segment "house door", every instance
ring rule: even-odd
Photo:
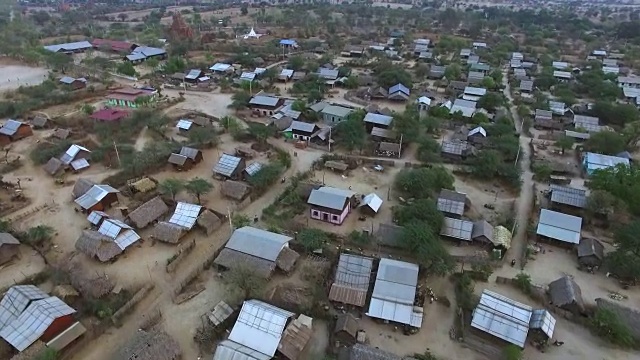
[[[328,223],[329,219],[329,214],[325,213],[323,213],[322,216],[323,221],[327,221]]]

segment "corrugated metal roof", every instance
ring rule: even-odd
[[[57,52],[61,50],[66,51],[72,51],[84,49],[89,49],[93,47],[89,41],[78,41],[80,42],[75,42],[59,44],[44,46],[45,49],[50,51]]]
[[[93,185],[87,192],[75,200],[75,202],[84,209],[88,209],[95,205],[99,202],[106,196],[110,193],[119,193],[118,190],[108,185]]]
[[[281,338],[288,319],[295,314],[258,300],[248,300],[244,302],[237,320],[228,338],[232,341],[269,356],[269,358],[274,356]]]
[[[482,88],[467,86],[464,90],[464,94],[466,94],[478,96],[484,96],[487,92],[488,91],[484,88]]]
[[[458,155],[462,156],[464,153],[469,147],[468,143],[463,141],[444,141],[442,144],[441,148],[441,152],[448,154],[457,155]]]
[[[294,70],[290,69],[283,69],[280,74],[280,78],[281,77],[291,78],[293,76],[294,72]]]
[[[19,317],[0,330],[0,336],[4,339],[19,351],[23,351],[41,337],[48,328],[53,322],[57,318],[75,313],[76,311],[70,307],[57,297],[46,297],[48,298],[33,301]]]
[[[173,215],[171,217],[168,222],[172,224],[182,226],[188,230],[192,229],[202,208],[202,206],[194,204],[179,202],[177,205]]]
[[[343,210],[347,200],[355,194],[349,191],[325,186],[318,189],[312,190],[307,202],[308,204],[327,208],[337,210]]]
[[[88,149],[79,145],[74,144],[73,143],[61,157],[60,159],[64,164],[69,165],[81,151],[90,152],[88,153],[92,152]]]
[[[537,234],[557,240],[574,244],[579,244],[581,234],[582,218],[546,209],[541,209],[539,222],[537,229]]]
[[[243,72],[240,77],[240,80],[248,81],[252,81],[255,79],[256,75],[255,73],[251,72]]]
[[[212,66],[209,69],[213,71],[223,72],[226,71],[232,67],[232,65],[224,63],[217,63]]]
[[[270,360],[272,357],[268,355],[262,354],[243,345],[234,342],[230,340],[224,340],[219,343],[214,354],[213,360]]]
[[[23,123],[19,121],[11,119],[8,119],[3,125],[0,129],[0,134],[11,136],[15,134],[19,128]]]
[[[488,333],[517,346],[524,348],[529,328],[529,325],[533,311],[531,307],[517,302],[501,295],[485,289],[482,294],[478,305],[474,311],[471,326],[477,329]]]
[[[340,256],[336,271],[334,283],[340,285],[367,291],[369,287],[373,264],[373,258],[343,253]]]
[[[392,94],[397,92],[401,92],[407,95],[410,95],[410,90],[404,85],[400,83],[389,88],[388,94]]]
[[[351,113],[353,111],[352,109],[337,105],[328,105],[321,110],[321,113],[339,117],[344,117]]]
[[[372,193],[365,196],[362,201],[360,207],[367,206],[377,213],[382,205],[383,201],[377,194],[373,193]]]
[[[585,154],[585,163],[588,170],[592,171],[600,169],[606,169],[610,167],[613,167],[619,164],[623,164],[629,166],[629,159],[618,157],[600,154],[589,152]]]
[[[272,107],[277,105],[280,99],[278,97],[261,95],[255,95],[249,102],[250,105],[271,106],[273,106]]]
[[[550,340],[553,336],[554,330],[555,328],[556,320],[547,310],[543,309],[537,309],[532,311],[532,316],[530,322],[530,329],[539,329],[548,336]]]
[[[275,262],[283,247],[287,246],[288,242],[293,239],[287,236],[252,227],[247,226],[235,230],[231,236],[225,247],[237,251],[267,260]]]
[[[394,117],[381,114],[371,113],[367,113],[363,121],[365,122],[382,125],[389,126],[393,120],[393,118]]]
[[[92,211],[87,218],[87,219],[91,224],[96,225],[104,218],[108,218],[110,217],[107,213],[100,211]]]
[[[176,127],[177,128],[183,130],[189,130],[193,124],[193,122],[189,120],[183,119],[181,119],[177,122]]]
[[[464,213],[466,202],[466,194],[460,193],[446,189],[442,189],[438,198],[437,203],[437,210],[447,213],[452,214],[462,215]]]
[[[557,203],[569,205],[576,207],[583,208],[586,206],[587,199],[586,196],[586,190],[578,189],[565,186],[555,185],[557,184],[550,184],[551,197],[551,201]]]
[[[371,317],[379,318],[410,325],[417,327],[421,327],[422,319],[422,311],[415,308],[413,305],[415,298],[416,288],[419,270],[418,265],[400,261],[388,259],[381,259],[379,265],[378,271],[370,305],[367,315]]]
[[[463,114],[464,117],[472,117],[475,112],[477,104],[475,101],[471,101],[462,99],[456,99],[451,107],[450,112],[452,114],[459,111]]]
[[[552,63],[552,67],[559,70],[563,70],[569,67],[569,64],[566,62],[557,61],[553,61]]]
[[[467,241],[471,241],[471,236],[473,229],[473,222],[464,220],[445,217],[441,231],[440,230],[440,235]]]
[[[339,71],[337,69],[333,69],[319,68],[318,71],[318,76],[324,79],[332,80],[337,79],[339,75]]]
[[[556,70],[553,72],[553,76],[556,77],[564,79],[570,79],[572,78],[572,74],[569,72]]]
[[[202,71],[197,69],[191,69],[185,77],[187,79],[195,80],[201,75]]]
[[[21,315],[27,307],[31,301],[47,298],[49,295],[34,285],[16,285],[9,288],[9,289],[5,294],[0,302],[0,330],[6,326]]]
[[[481,126],[479,126],[475,128],[471,130],[470,130],[467,136],[469,137],[474,135],[476,134],[480,134],[485,137],[487,136],[486,130]]]
[[[215,167],[213,168],[213,172],[224,176],[231,176],[239,165],[242,159],[238,157],[231,155],[223,153]]]
[[[250,176],[254,176],[257,173],[263,168],[263,164],[262,164],[258,162],[254,162],[246,167],[244,171]]]
[[[74,171],[78,171],[89,167],[90,165],[88,161],[86,159],[82,158],[82,159],[75,160],[70,163],[70,165]]]
[[[309,123],[297,121],[293,120],[289,128],[292,130],[295,130],[303,132],[312,133],[316,130],[316,125],[312,123]]]

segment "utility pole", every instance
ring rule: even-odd
[[[402,147],[403,139],[403,134],[401,134],[400,142],[399,146],[399,150],[398,157],[400,160],[401,156]]]
[[[229,207],[227,207],[227,208],[229,223],[231,231],[233,231],[233,226],[232,221],[231,212]]]
[[[329,154],[331,151],[331,140],[332,132],[332,128],[330,125],[329,130],[330,128],[329,133],[328,148]]]
[[[114,139],[113,143],[116,155],[118,161],[118,165],[121,166],[121,161],[117,147],[115,140]]]

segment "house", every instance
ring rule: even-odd
[[[466,100],[476,102],[480,100],[480,98],[486,95],[487,91],[485,88],[481,88],[468,86],[464,88],[463,95],[463,99]]]
[[[593,50],[592,55],[598,57],[605,57],[607,56],[607,52],[604,50]]]
[[[560,81],[568,81],[572,79],[572,75],[570,72],[564,71],[555,70],[554,72],[553,70],[553,77]]]
[[[482,242],[488,244],[494,244],[494,227],[489,223],[485,220],[480,220],[473,223],[473,228],[471,238],[474,241]]]
[[[522,81],[523,80],[528,80],[529,78],[525,69],[514,69],[514,77],[518,80]]]
[[[524,59],[524,55],[520,52],[513,52],[511,58],[511,60],[518,60],[523,61]]]
[[[74,185],[73,189],[72,190],[72,197],[74,200],[77,199],[82,196],[90,190],[93,186],[98,184],[87,178],[79,178]]]
[[[47,347],[60,351],[70,343],[82,335],[86,330],[74,317],[76,311],[57,297],[49,295],[33,285],[18,285],[10,287],[0,302],[0,337],[21,353],[38,341],[44,342]]]
[[[363,121],[364,121],[367,132],[371,132],[373,128],[387,129],[390,127],[394,117],[375,113],[367,113]]]
[[[247,360],[267,360],[274,357],[281,341],[287,324],[294,315],[293,313],[279,308],[264,302],[255,299],[244,301],[242,308],[234,325],[227,339],[220,342],[217,347],[212,360],[246,359]]]
[[[549,101],[549,107],[552,113],[557,115],[564,116],[568,109],[567,108],[566,104],[562,102],[553,101]]]
[[[552,66],[554,69],[562,71],[568,69],[570,65],[568,64],[570,63],[559,61],[553,61],[552,64]]]
[[[86,159],[90,157],[91,151],[88,149],[79,145],[72,144],[60,158],[60,160],[63,164],[68,166],[72,164],[75,160]]]
[[[628,166],[630,165],[629,159],[625,158],[607,155],[592,153],[588,152],[584,155],[582,163],[583,168],[587,175],[591,175],[597,170],[599,170],[611,168],[621,164]]]
[[[585,305],[582,296],[581,289],[571,276],[566,275],[548,284],[548,292],[551,304],[558,307],[571,312],[577,315],[585,313]]]
[[[221,63],[217,63],[212,66],[208,69],[210,70],[214,73],[221,74],[226,73],[233,72],[234,68],[231,64]]]
[[[590,133],[594,133],[602,131],[603,127],[599,125],[599,118],[590,116],[580,115],[574,115],[573,122],[575,129],[583,129]]]
[[[619,76],[617,80],[619,86],[621,87],[640,88],[640,76]]]
[[[380,87],[376,87],[374,88],[369,88],[366,95],[371,98],[374,99],[384,99],[388,98],[389,94],[388,90],[384,88]]]
[[[450,109],[450,114],[461,113],[461,117],[462,116],[466,118],[472,118],[476,111],[477,102],[463,99],[456,99]]]
[[[380,260],[369,308],[366,315],[370,317],[407,325],[416,328],[421,328],[423,316],[423,308],[414,305],[419,269],[418,265],[401,261],[384,258]]]
[[[213,170],[214,175],[217,175],[222,177],[236,180],[241,178],[241,175],[246,166],[245,159],[224,153],[223,153],[218,162],[214,167]]]
[[[428,77],[428,78],[433,79],[439,79],[443,78],[446,70],[445,66],[436,65],[432,65],[429,72]]]
[[[551,184],[550,187],[551,198],[550,200],[553,204],[566,205],[570,207],[579,208],[585,208],[587,201],[586,190],[578,189],[566,186]]]
[[[393,224],[380,223],[377,231],[373,235],[379,244],[390,247],[397,248],[402,247],[401,240],[404,231],[404,227]]]
[[[450,82],[447,88],[449,91],[457,95],[457,94],[461,94],[465,91],[464,90],[468,85],[468,83],[463,81],[457,81],[453,80],[455,81],[450,81]]]
[[[391,100],[407,100],[410,96],[410,91],[407,87],[402,84],[397,84],[388,89],[388,98]]]
[[[553,119],[553,113],[548,110],[536,109],[534,117],[534,127],[538,128],[551,129],[561,130],[565,125],[560,121]]]
[[[606,74],[613,74],[618,75],[620,72],[620,68],[617,66],[603,66],[602,69],[603,73]]]
[[[579,244],[581,236],[582,218],[554,211],[546,209],[541,209],[536,233],[540,238],[554,240],[563,243],[573,245]]]
[[[324,107],[321,111],[323,122],[330,125],[338,123],[344,120],[353,110],[353,109],[345,107],[338,105],[331,105]]]
[[[3,146],[26,137],[33,135],[33,132],[31,128],[28,124],[15,120],[9,118],[0,128],[0,146]]]
[[[285,132],[290,132],[293,139],[304,141],[309,141],[314,133],[318,131],[319,127],[315,124],[297,121],[292,121],[292,122],[288,129],[285,130]]]
[[[142,229],[161,218],[164,215],[169,212],[169,208],[163,200],[158,195],[150,200],[144,203],[128,214],[127,218],[130,220],[137,229]]]
[[[362,211],[370,215],[374,215],[378,213],[380,209],[383,202],[382,198],[380,198],[376,193],[372,193],[363,197],[359,207]]]
[[[202,161],[203,159],[202,151],[194,148],[183,146],[179,153],[172,153],[168,159],[168,163],[172,164],[177,170],[189,170]]]
[[[345,190],[326,186],[325,186],[312,190],[306,204],[310,204],[310,212],[311,218],[331,223],[337,225],[341,225],[346,217],[351,211],[351,201],[355,193],[349,190]]]
[[[343,360],[416,360],[415,358],[409,357],[402,357],[381,349],[366,345],[358,343],[350,347],[345,347],[341,348],[338,354],[338,359]]]
[[[416,101],[419,111],[426,111],[430,108],[432,101],[432,99],[426,96],[420,96]]]
[[[37,115],[31,120],[31,124],[34,129],[42,129],[49,128],[51,123],[51,121],[46,117],[41,115]]]
[[[139,46],[137,44],[131,43],[125,41],[121,41],[105,39],[94,39],[90,42],[96,50],[100,50],[121,53],[129,53]]]
[[[19,246],[20,248],[20,242],[12,235],[5,232],[0,234],[0,266],[5,264],[12,260],[20,255]]]
[[[442,189],[439,195],[437,202],[437,209],[442,212],[447,216],[459,218],[464,214],[465,209],[467,206],[467,198],[466,194],[446,189]]]
[[[483,63],[473,63],[475,64],[471,64],[470,69],[472,71],[482,72],[482,73],[486,75],[491,71],[491,67],[487,64]]]
[[[472,238],[472,234],[473,228],[474,223],[470,221],[453,218],[445,217],[443,223],[440,233],[440,235],[450,238],[471,242]]]
[[[503,344],[512,344],[521,348],[525,347],[528,334],[530,329],[540,329],[548,339],[552,339],[556,321],[546,310],[535,310],[528,306],[491,291],[484,289],[479,303],[473,312],[471,324],[471,328],[475,331],[495,337]]]
[[[152,58],[156,58],[162,60],[166,58],[167,54],[166,50],[160,48],[144,46],[139,46],[132,50],[130,54],[125,57],[125,59],[133,63],[138,63]]]
[[[278,44],[284,48],[297,48],[298,46],[296,40],[290,39],[281,39]]]
[[[244,171],[244,175],[245,179],[246,179],[250,178],[258,173],[264,166],[263,164],[258,162],[254,162],[246,167]]]
[[[304,360],[301,356],[308,342],[310,341],[313,334],[312,325],[312,318],[302,314],[300,314],[297,319],[295,319],[288,324],[278,345],[278,352],[282,355],[284,359],[293,360],[297,360],[301,359]]]
[[[93,225],[99,228],[104,220],[112,217],[108,214],[104,212],[100,211],[92,211],[87,217],[87,221]]]
[[[478,64],[480,61],[480,57],[477,55],[472,55],[468,57],[466,61],[467,64]]]
[[[177,360],[181,359],[182,351],[178,342],[165,332],[160,330],[154,330],[150,331],[139,329],[132,336],[127,339],[126,343],[120,346],[116,347],[115,353],[110,358],[116,360]]]
[[[59,81],[62,85],[72,90],[77,90],[85,88],[87,84],[87,80],[84,78],[74,78],[67,76],[63,76]]]
[[[153,91],[141,89],[133,88],[122,88],[115,90],[111,91],[106,97],[108,105],[113,106],[127,107],[132,108],[137,108],[141,106],[140,101],[147,101],[145,100],[154,101],[155,95]]]
[[[465,141],[443,141],[441,148],[441,156],[446,159],[454,161],[461,161],[473,154],[474,151],[472,146]]]
[[[45,49],[52,52],[69,54],[72,53],[80,53],[93,48],[93,45],[88,41],[80,41],[76,42],[67,43],[52,45],[44,46],[44,50]]]
[[[483,42],[473,42],[472,46],[473,46],[474,49],[486,48],[488,47],[487,43]]]
[[[525,93],[529,93],[533,92],[533,90],[534,82],[531,80],[521,80],[520,82],[519,89],[520,91]]]
[[[601,266],[603,262],[604,258],[604,247],[602,243],[596,239],[592,238],[582,238],[577,248],[577,255],[579,264],[584,267],[591,268],[597,268]]]
[[[459,55],[462,59],[466,59],[470,57],[472,54],[472,50],[467,48],[463,48],[465,49],[461,49]]]
[[[297,253],[289,248],[289,243],[292,239],[291,237],[260,229],[248,226],[246,226],[235,230],[229,239],[224,248],[216,258],[213,263],[225,269],[235,269],[242,266],[250,267],[251,271],[259,275],[264,278],[269,278],[276,268],[288,272],[292,270],[299,256]]]
[[[242,201],[248,196],[251,191],[251,187],[247,184],[239,181],[227,180],[222,183],[220,190],[221,194],[229,198],[233,199],[237,201]]]
[[[358,319],[355,318],[352,314],[346,313],[341,314],[337,315],[336,323],[333,335],[335,339],[340,342],[341,345],[345,345],[352,346],[356,344],[357,336],[359,329]]]
[[[79,205],[84,211],[90,212],[96,210],[102,211],[116,202],[118,202],[118,190],[108,185],[93,185],[86,193],[75,199],[75,203]]]
[[[127,248],[142,238],[134,231],[132,227],[117,219],[108,218],[103,220],[97,231],[89,230],[84,230],[76,242],[75,247],[77,250],[84,253],[92,258],[96,258],[103,263],[111,260],[122,253]]]
[[[365,47],[361,45],[346,45],[341,53],[341,56],[350,57],[361,57],[364,55],[365,51]]]
[[[256,74],[252,72],[242,72],[239,79],[240,81],[244,81],[253,82],[255,79],[256,78]]]
[[[96,111],[90,115],[90,118],[97,121],[102,121],[107,122],[118,121],[127,117],[131,114],[127,111],[119,109],[110,109],[106,108],[108,109],[103,109]]]
[[[249,108],[256,114],[263,116],[270,116],[274,115],[277,109],[283,105],[284,100],[278,97],[273,96],[261,95],[255,95],[249,102]]]
[[[373,258],[343,253],[341,253],[339,259],[334,279],[330,289],[328,299],[335,302],[361,307],[365,305],[370,284],[370,280],[373,268]]]
[[[466,138],[467,141],[473,145],[481,145],[486,143],[488,138],[487,137],[487,133],[485,129],[481,126],[478,126],[468,132],[468,134]]]
[[[467,76],[467,81],[471,84],[479,84],[484,80],[485,74],[481,72],[477,71],[469,71],[468,75]]]
[[[169,224],[177,225],[187,230],[191,230],[195,224],[198,218],[203,211],[203,207],[199,205],[182,202],[178,202],[174,211],[171,217],[168,221]]]
[[[328,81],[332,81],[337,79],[339,75],[339,71],[336,69],[328,69],[322,67],[318,69],[318,76],[323,79]]]
[[[286,82],[287,81],[291,80],[294,74],[294,70],[290,69],[283,69],[280,74],[278,78],[278,79]]]

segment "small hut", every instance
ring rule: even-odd
[[[148,177],[145,177],[131,182],[129,182],[129,186],[133,193],[145,193],[153,190],[156,189],[157,185],[157,181],[152,179]]]
[[[167,222],[161,221],[156,224],[152,232],[151,237],[157,240],[173,244],[177,244],[180,240],[187,232],[185,228],[181,226]]]
[[[93,186],[97,184],[93,181],[89,179],[85,178],[79,178],[76,182],[74,186],[72,191],[72,195],[74,200],[78,198],[88,192]]]
[[[327,161],[324,163],[324,167],[330,169],[334,171],[338,171],[343,172],[347,170],[349,165],[343,162],[335,161]]]
[[[84,230],[74,245],[76,249],[92,258],[96,258],[103,263],[112,260],[124,251],[116,244],[114,240],[96,231],[90,230]]]
[[[581,314],[585,312],[585,307],[580,288],[574,280],[574,279],[568,276],[564,276],[550,283],[548,291],[552,304],[563,309],[573,312],[575,314]]]
[[[44,117],[45,116],[38,115],[32,119],[31,123],[34,129],[44,129],[49,127],[50,126],[50,122],[48,118]]]
[[[276,260],[276,267],[287,273],[291,272],[294,268],[296,263],[300,256],[300,254],[288,247],[284,247],[281,251]]]
[[[341,345],[348,345],[346,346],[354,345],[356,342],[357,333],[359,328],[358,320],[352,315],[348,313],[338,315],[336,322],[336,325],[334,330],[334,334],[335,338],[339,341]]]
[[[129,214],[128,217],[136,228],[141,229],[147,226],[158,219],[169,211],[169,209],[165,202],[158,196],[157,196],[152,199],[141,205]]]
[[[578,263],[579,262],[581,266],[588,267],[598,267],[602,264],[604,257],[604,247],[601,242],[595,239],[591,238],[582,238],[577,248]]]
[[[12,235],[8,233],[0,233],[0,266],[10,261],[15,257],[19,256],[19,252],[20,242]]]
[[[222,221],[216,214],[209,210],[205,210],[199,216],[196,221],[198,225],[204,229],[206,234],[210,235],[222,225]]]
[[[155,331],[149,332],[142,330],[138,330],[132,338],[123,346],[119,348],[111,358],[114,360],[129,360],[133,359],[140,360],[177,360],[181,358],[182,352],[178,343],[166,333],[162,331]]]
[[[283,355],[286,359],[293,360],[302,359],[301,355],[304,349],[311,338],[313,333],[312,326],[312,318],[302,314],[300,314],[297,318],[290,322],[284,331],[278,347],[278,352]]]
[[[251,189],[249,185],[238,181],[228,180],[222,183],[221,189],[221,193],[225,196],[233,199],[237,201],[241,201],[245,199],[250,192]]]
[[[57,129],[52,133],[52,137],[62,140],[67,139],[71,133],[70,130],[66,129]]]
[[[64,169],[65,164],[60,160],[57,158],[53,157],[43,166],[43,170],[52,176],[56,176],[65,170]]]
[[[115,288],[115,283],[110,278],[103,274],[102,275],[95,272],[89,271],[82,266],[78,261],[72,261],[65,264],[65,269],[69,276],[70,283],[83,297],[87,298],[98,299],[110,293]]]

